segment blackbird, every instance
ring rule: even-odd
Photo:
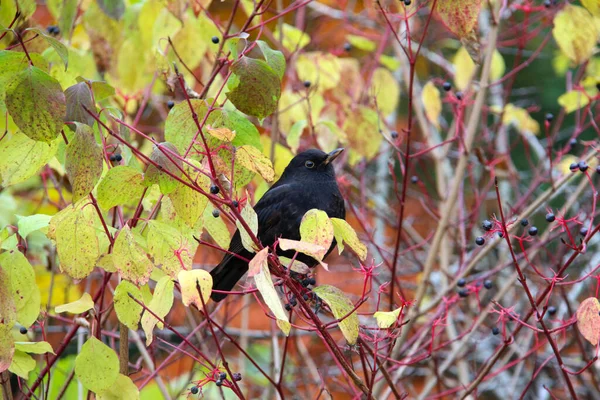
[[[296,155],[285,169],[279,180],[263,195],[254,208],[258,218],[258,238],[263,246],[271,246],[279,238],[300,240],[300,224],[305,212],[315,208],[325,211],[330,218],[345,218],[345,205],[336,181],[334,168],[331,162],[343,152],[341,148],[328,153],[315,149],[307,150]],[[248,260],[252,259],[254,254],[244,249],[239,231],[236,231],[230,242],[229,251],[222,260],[210,273],[213,279],[213,290],[230,291],[248,270]],[[318,262],[310,256],[299,253],[296,259],[313,268]],[[228,294],[213,292],[211,296],[212,300],[218,302],[224,299]],[[290,258],[296,253],[292,250],[284,251],[277,249],[278,255]],[[336,244],[334,240],[326,255],[332,251]]]

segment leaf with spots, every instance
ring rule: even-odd
[[[113,252],[113,260],[117,269],[122,277],[138,285],[142,285],[148,282],[153,266],[153,264],[142,247],[137,242],[133,233],[127,224],[120,231],[115,241]]]
[[[179,181],[174,191],[168,194],[177,215],[190,227],[194,227],[196,223],[202,215],[208,203],[208,198],[198,191],[180,182]],[[210,178],[201,172],[201,166],[193,160],[187,160],[197,168],[185,165],[184,169],[188,175],[193,179],[195,183],[206,192],[209,190],[210,182]]]
[[[130,282],[126,280],[122,280],[116,287],[114,295],[114,303],[115,311],[120,322],[126,325],[130,330],[137,330],[141,315],[143,310],[142,306],[130,297],[130,295],[143,303],[142,295],[140,289]]]
[[[354,307],[353,303],[348,298],[341,290],[333,286],[327,285],[321,285],[313,289],[313,292],[329,306],[335,318],[339,320],[343,318],[338,324],[342,333],[350,345],[356,344],[359,332],[359,320],[356,311],[353,311]]]
[[[469,35],[477,25],[478,18],[481,8],[481,0],[438,0],[436,4],[435,10],[438,16],[449,30],[461,39]]]
[[[41,296],[40,291],[36,283],[35,273],[32,266],[24,255],[20,252],[16,250],[11,250],[0,254],[0,268],[4,270],[5,275],[10,283],[10,287],[16,312],[16,321],[28,329],[36,320],[40,312],[41,302]]]
[[[85,388],[94,392],[99,392],[107,389],[114,384],[119,372],[119,361],[116,353],[109,347],[92,335],[83,345],[75,361],[75,374]]]
[[[6,92],[11,85],[12,82],[18,79],[20,72],[26,69],[30,66],[27,56],[24,52],[10,51],[4,50],[0,52],[0,112],[6,112],[6,103],[5,105]],[[29,56],[32,60],[34,65],[44,71],[48,71],[48,63],[40,54],[34,53],[30,53]]]
[[[169,313],[173,304],[173,298],[174,283],[169,276],[163,276],[157,283],[151,301],[149,302],[148,307],[156,316],[162,319]],[[153,340],[153,329],[160,322],[152,313],[145,311],[142,317],[141,324],[146,336],[146,345],[149,346]]]
[[[149,186],[153,184],[158,184],[162,194],[169,194],[177,188],[178,181],[172,176],[181,177],[183,165],[180,154],[175,145],[165,142],[155,145],[151,154],[150,158],[157,166],[153,164],[149,165],[145,173],[144,184]]]
[[[54,141],[49,144],[39,141],[34,141],[21,132],[17,132],[11,136],[6,137],[0,141],[0,173],[2,177],[2,186],[9,186],[21,183],[38,174],[42,168],[55,156],[58,148],[57,141]]]
[[[312,209],[304,214],[300,226],[300,231],[301,241],[317,245],[321,248],[316,254],[319,260],[323,259],[333,240],[334,234],[334,228],[326,212],[316,209]]]
[[[576,314],[579,331],[584,337],[587,340],[594,346],[598,345],[600,338],[600,302],[595,297],[591,297],[584,300],[579,306]]]
[[[154,259],[154,263],[164,272],[173,278],[176,278],[179,271],[191,269],[197,243],[194,239],[189,229],[184,229],[187,233],[168,223],[156,221],[150,221],[147,239],[148,245],[148,252]]]
[[[181,289],[182,302],[186,307],[193,303],[198,309],[203,310],[203,300],[206,305],[212,291],[213,280],[211,275],[207,271],[198,269],[197,269],[187,271],[183,270],[179,272],[178,279]],[[200,288],[200,292],[202,295],[201,299],[197,288]]]
[[[77,128],[74,136],[67,146],[65,154],[65,169],[72,186],[73,200],[75,202],[88,195],[93,189],[100,178],[103,164],[101,147],[96,143],[92,129],[88,126],[83,124],[77,123]]]
[[[272,164],[269,158],[264,155],[260,150],[253,146],[245,145],[236,149],[236,161],[249,170],[260,174],[265,180],[271,182],[274,178],[274,172]]]
[[[131,205],[140,200],[141,196],[144,191],[145,187],[142,182],[144,178],[139,171],[132,167],[123,165],[119,165],[110,169],[100,182],[97,188],[97,201],[101,208],[107,210],[116,206],[125,205]]]
[[[33,140],[49,143],[58,136],[63,125],[63,120],[66,114],[66,103],[65,96],[58,81],[39,68],[30,66],[19,74],[18,78],[10,84],[6,96],[6,106],[15,123],[22,131],[26,135]]]
[[[92,95],[92,91],[86,82],[81,82],[69,87],[65,90],[66,106],[66,114],[65,121],[78,122],[92,127],[95,121],[94,117],[87,112],[85,108],[86,108],[92,112],[96,112]]]
[[[10,283],[10,278],[3,268],[0,268],[0,373],[8,369],[12,362],[14,351],[14,341],[12,333],[12,328],[16,320],[16,309],[12,294],[12,286]]]

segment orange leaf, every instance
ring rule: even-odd
[[[590,297],[583,301],[578,308],[577,313],[578,328],[581,333],[592,345],[596,346],[600,339],[600,303],[595,297]]]
[[[435,9],[439,17],[449,30],[461,38],[468,36],[475,27],[477,22],[481,6],[481,0],[438,0],[437,5]]]

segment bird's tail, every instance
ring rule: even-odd
[[[210,273],[213,279],[213,290],[227,291],[231,291],[235,285],[243,276],[248,270],[247,262],[235,257],[233,257],[217,265]],[[211,295],[211,299],[216,302],[220,302],[228,295],[223,293],[217,293],[213,291]]]

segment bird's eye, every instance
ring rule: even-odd
[[[305,166],[310,169],[314,168],[315,164],[313,161],[312,161],[309,160],[305,162]]]

